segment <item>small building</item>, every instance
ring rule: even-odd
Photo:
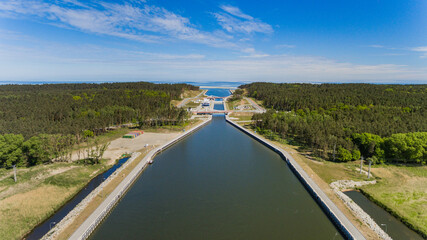
[[[209,99],[205,98],[202,103],[202,107],[206,107],[210,106],[210,102]]]

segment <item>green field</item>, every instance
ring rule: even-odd
[[[309,149],[294,145],[290,145],[289,142],[296,144],[292,139],[283,139],[277,136],[264,136],[279,143],[285,149],[297,149],[299,154],[294,156],[302,161],[306,164],[324,181],[329,184],[338,180],[352,180],[356,181],[377,180],[377,184],[363,186],[360,190],[375,202],[394,215],[408,226],[427,238],[427,166],[413,165],[400,166],[383,164],[377,165],[373,165],[371,170],[372,176],[369,180],[364,174],[359,174],[360,161],[352,161],[343,163],[328,161],[314,155]],[[366,163],[363,168],[366,172],[368,169]]]
[[[373,200],[397,217],[417,231],[424,234],[424,237],[427,237],[427,166],[382,166],[374,168],[372,171],[380,178],[377,184],[365,186],[361,190]]]
[[[21,238],[35,226],[51,215],[85,186],[88,181],[106,168],[104,164],[94,165],[86,165],[67,163],[55,163],[57,164],[42,165],[29,168],[18,169],[17,179],[18,183],[14,183],[12,170],[1,170],[0,175],[0,239],[17,239]]]

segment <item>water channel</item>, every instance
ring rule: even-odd
[[[95,177],[78,193],[69,201],[65,204],[49,218],[39,225],[32,230],[28,235],[24,237],[27,240],[33,240],[39,239],[45,235],[54,225],[58,223],[71,211],[85,198],[112,174],[127,161],[130,157],[126,157],[118,160],[113,166],[103,173],[102,173]]]
[[[219,110],[220,111],[225,110],[224,107],[223,102],[219,103],[215,103],[214,106],[214,110]]]
[[[400,239],[409,240],[422,240],[423,238],[415,232],[410,229],[405,225],[393,216],[379,206],[372,202],[361,193],[357,191],[347,191],[343,192],[348,196],[366,212],[370,215],[375,222],[386,231],[391,238],[396,240]]]
[[[206,92],[207,97],[208,96],[225,97],[226,97],[230,95],[230,91],[229,89],[215,88],[203,88],[209,91]]]
[[[152,239],[311,239],[343,239],[336,228],[312,198],[286,164],[277,154],[224,121],[224,116],[214,116],[212,122],[198,131],[157,156],[153,164],[148,167],[107,218],[92,235],[91,239],[133,239],[137,238]]]

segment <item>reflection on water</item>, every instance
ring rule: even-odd
[[[224,117],[215,116],[211,123],[156,157],[152,166],[148,167],[102,225],[95,232],[91,239],[133,239],[137,238],[152,239],[311,239],[343,239],[333,225],[291,171],[285,162],[275,153],[225,122]]]

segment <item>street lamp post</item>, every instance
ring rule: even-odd
[[[57,222],[51,222],[49,225],[51,230],[52,227],[52,223],[54,226],[56,223]]]
[[[381,226],[385,226],[386,228],[386,233],[388,231],[387,224],[380,224]]]
[[[369,159],[369,163],[368,176],[368,180],[370,178],[371,166],[372,161],[370,160]]]
[[[336,232],[334,236],[333,240],[336,240],[334,239],[338,236],[338,232]]]

